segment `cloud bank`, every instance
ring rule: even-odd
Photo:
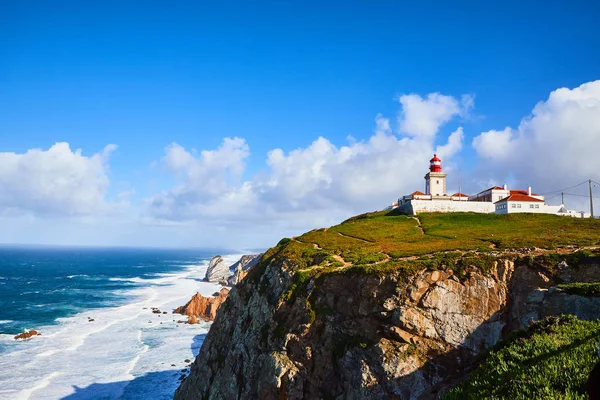
[[[16,215],[29,214],[48,217],[76,217],[108,214],[115,211],[119,205],[107,201],[106,196],[109,184],[107,173],[110,153],[116,149],[116,145],[108,145],[100,152],[88,157],[83,155],[80,149],[72,151],[68,143],[56,143],[47,150],[32,149],[23,154],[4,152],[0,153],[0,215]]]
[[[249,145],[241,138],[226,138],[218,149],[202,152],[197,156],[177,144],[168,145],[161,164],[179,180],[172,188],[148,199],[145,217],[148,222],[159,223],[195,221],[201,223],[225,223],[249,221],[254,223],[293,222],[305,228],[312,227],[318,222],[331,223],[354,214],[385,207],[405,191],[423,186],[422,176],[412,171],[423,171],[424,160],[428,160],[436,149],[436,141],[440,127],[454,118],[465,115],[472,106],[472,99],[467,95],[460,100],[433,92],[425,98],[413,94],[400,97],[399,131],[394,132],[389,119],[380,115],[376,117],[374,130],[368,140],[337,146],[324,137],[319,137],[306,147],[287,152],[277,148],[268,153],[265,170],[244,181],[240,181],[249,152]],[[437,149],[447,160],[462,149],[463,130],[460,126]]]
[[[547,100],[539,102],[533,109],[531,114],[522,119],[517,128],[507,127],[502,130],[490,130],[482,133],[473,139],[472,145],[481,161],[486,165],[485,170],[488,176],[503,177],[511,174],[520,185],[534,185],[545,190],[553,190],[571,186],[589,178],[600,180],[600,161],[598,157],[600,149],[600,80],[587,83],[573,89],[561,88],[551,92]]]

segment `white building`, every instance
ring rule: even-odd
[[[423,212],[468,212],[506,214],[511,213],[541,213],[577,217],[584,217],[584,213],[580,213],[566,209],[564,205],[554,206],[545,204],[544,197],[533,193],[530,186],[525,190],[509,190],[506,184],[502,187],[496,186],[485,190],[473,196],[457,193],[450,195],[446,194],[446,174],[442,170],[441,160],[435,155],[430,161],[430,170],[425,176],[425,193],[417,191],[402,197],[390,208],[397,208],[402,212],[408,214],[417,214]]]

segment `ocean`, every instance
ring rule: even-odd
[[[204,322],[194,326],[176,322],[186,317],[171,313],[173,309],[184,304],[198,291],[207,297],[219,290],[219,285],[201,282],[213,253],[193,250],[0,247],[0,399],[171,399],[182,375],[189,371],[188,364],[197,354],[210,325]],[[42,335],[23,341],[14,340],[14,336],[26,329],[36,329]],[[241,255],[224,256],[231,265]],[[168,313],[152,314],[152,306]]]

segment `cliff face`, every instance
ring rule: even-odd
[[[232,293],[213,325],[194,364],[190,375],[177,392],[176,399],[210,398],[255,399],[343,398],[348,399],[414,399],[431,396],[447,383],[463,374],[478,353],[494,344],[509,330],[523,328],[531,321],[549,315],[574,314],[584,319],[600,319],[600,299],[568,295],[554,287],[558,281],[570,280],[585,281],[600,278],[600,265],[585,265],[585,271],[568,267],[552,278],[536,267],[521,265],[500,257],[486,273],[473,269],[462,279],[452,271],[421,271],[408,280],[400,273],[381,275],[334,274],[317,283],[307,283],[307,293],[297,295],[293,302],[281,300],[292,283],[290,269],[282,259],[268,265],[260,277],[245,280]]]
[[[435,398],[442,390],[469,371],[476,356],[510,331],[527,327],[531,321],[550,315],[570,313],[585,319],[600,319],[600,299],[567,294],[556,286],[560,283],[600,281],[599,257],[582,257],[575,247],[564,247],[557,251],[530,247],[519,250],[498,249],[498,235],[494,236],[493,251],[463,250],[418,256],[399,252],[407,246],[401,243],[395,248],[366,236],[358,239],[351,225],[346,232],[317,231],[281,243],[266,255],[233,290],[219,311],[187,378],[174,395],[176,399],[404,399]],[[429,229],[425,227],[420,234],[431,248],[440,248],[439,243],[427,237]],[[339,242],[346,239],[356,245],[345,250]],[[407,232],[419,241],[419,230]],[[455,246],[456,236],[447,239]],[[369,253],[374,245],[381,246]]]

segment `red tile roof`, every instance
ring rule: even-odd
[[[510,194],[521,194],[528,195],[528,191],[526,190],[510,190]],[[537,194],[532,193],[531,195],[533,196],[537,196]]]
[[[509,196],[496,202],[494,204],[506,201],[510,201],[531,202],[544,202],[544,200],[542,200],[528,196],[529,195],[519,193],[513,194]]]
[[[426,195],[426,194],[419,191],[416,191],[410,194],[412,196],[418,195],[422,195],[422,196]]]
[[[469,197],[469,196],[459,192],[454,194],[453,193],[452,197]]]

